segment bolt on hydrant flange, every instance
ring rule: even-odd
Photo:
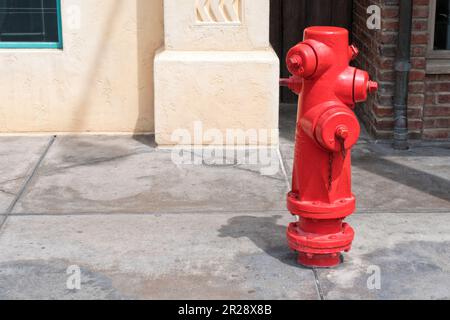
[[[308,267],[332,267],[341,263],[342,252],[350,250],[354,236],[354,230],[343,220],[355,211],[355,198],[351,190],[351,149],[356,143],[360,134],[359,123],[353,111],[355,103],[365,101],[369,94],[378,90],[378,83],[369,80],[368,72],[349,66],[350,61],[356,58],[359,52],[357,48],[349,45],[349,34],[346,29],[334,27],[312,27],[305,30],[304,41],[298,44],[289,51],[286,59],[288,69],[293,76],[288,79],[281,79],[280,84],[288,87],[299,96],[299,100],[292,184],[292,189],[287,198],[287,207],[292,214],[298,216],[298,221],[290,224],[287,231],[287,237],[290,248],[298,252],[298,263]]]

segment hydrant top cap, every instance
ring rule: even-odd
[[[337,58],[341,58],[346,59],[349,57],[349,34],[348,30],[344,28],[323,26],[316,26],[305,29],[304,40],[314,40],[325,44],[331,48]]]
[[[348,37],[349,33],[347,29],[338,27],[330,26],[314,26],[305,29],[305,35],[320,35],[339,35]]]

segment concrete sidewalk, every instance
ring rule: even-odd
[[[162,298],[185,299],[395,299],[399,298],[450,299],[450,144],[417,144],[408,152],[394,152],[388,145],[363,138],[354,152],[354,190],[358,199],[358,212],[349,219],[358,234],[352,251],[345,255],[345,263],[335,270],[309,270],[296,265],[295,256],[286,246],[285,227],[292,219],[286,210],[284,201],[288,186],[292,164],[295,109],[283,109],[280,153],[278,159],[283,165],[271,175],[261,175],[261,165],[238,164],[224,165],[175,165],[171,158],[171,151],[156,149],[151,137],[108,136],[56,137],[0,137],[0,299],[36,298],[41,299],[158,299]],[[73,265],[81,267],[81,290],[67,290],[67,268]],[[381,289],[374,289],[367,285],[373,271],[380,271]]]

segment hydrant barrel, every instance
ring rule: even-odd
[[[354,230],[343,220],[355,211],[355,198],[351,190],[351,149],[356,143],[360,134],[359,122],[353,111],[355,104],[366,100],[369,94],[375,92],[378,87],[377,83],[370,81],[368,73],[350,66],[350,61],[355,59],[359,51],[355,46],[349,44],[349,35],[346,29],[334,27],[312,27],[305,30],[303,41],[292,48],[286,58],[287,67],[292,74],[291,78],[282,80],[279,84],[287,86],[299,96],[295,150],[292,183],[292,189],[287,198],[287,206],[291,214],[298,216],[298,221],[291,223],[288,228],[287,235],[289,246],[298,253],[298,263],[310,267],[331,267],[341,263],[341,253],[350,250],[354,236]]]

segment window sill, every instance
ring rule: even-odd
[[[428,59],[426,65],[426,74],[450,74],[450,59]]]
[[[62,49],[62,43],[58,42],[0,42],[0,48],[3,49]]]

